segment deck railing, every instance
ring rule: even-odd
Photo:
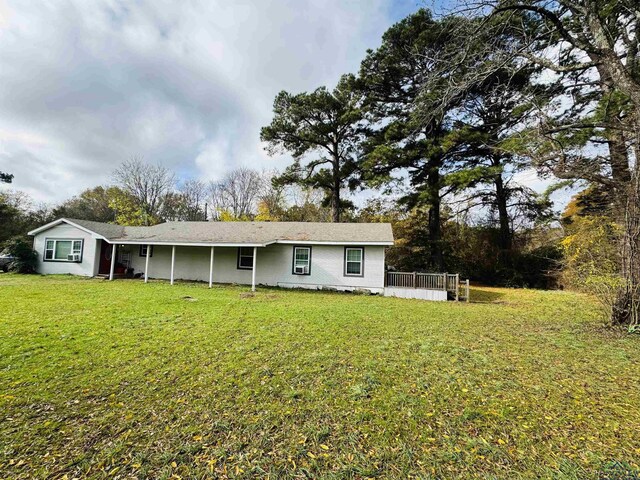
[[[446,291],[450,292],[452,296],[455,300],[469,300],[469,279],[461,282],[459,274],[439,273],[403,272],[387,272],[386,279],[386,286],[398,288],[415,288]]]

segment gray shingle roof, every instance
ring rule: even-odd
[[[111,224],[85,220],[74,219],[68,218],[70,219],[62,219],[64,220],[68,220],[86,229],[96,233],[106,238],[116,238],[124,234],[125,227],[118,225]]]
[[[201,243],[266,244],[280,241],[288,242],[379,243],[393,243],[392,225],[386,223],[327,223],[305,222],[170,222],[148,227],[127,227],[81,220],[67,219],[115,242]]]

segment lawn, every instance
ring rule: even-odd
[[[206,288],[203,284],[98,280],[59,276],[46,277],[0,274],[0,478],[510,478],[596,479],[607,468],[637,468],[640,461],[640,338],[607,331],[599,322],[596,304],[588,297],[574,293],[499,289],[474,289],[472,303],[442,303],[331,293],[261,289],[253,296],[243,287]]]

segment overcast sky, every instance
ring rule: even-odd
[[[420,0],[306,1],[301,0],[207,1],[200,2],[122,1],[33,2],[0,0],[0,170],[16,175],[11,188],[27,191],[37,201],[58,202],[87,188],[110,181],[112,171],[121,162],[136,154],[175,170],[181,178],[217,179],[234,166],[246,165],[256,168],[282,168],[288,160],[268,157],[259,142],[259,129],[270,122],[272,101],[280,89],[295,92],[335,85],[341,73],[356,72],[367,48],[375,48],[387,27],[423,5]]]
[[[0,0],[0,171],[14,173],[14,183],[0,187],[24,190],[38,202],[57,203],[95,185],[110,183],[113,170],[126,159],[136,155],[174,170],[181,179],[216,180],[234,167],[247,166],[258,169],[282,169],[289,161],[288,157],[269,158],[259,140],[259,129],[272,120],[272,101],[279,90],[295,92],[312,90],[323,85],[334,86],[342,73],[356,72],[367,48],[377,48],[386,29],[421,6],[440,5],[441,0],[284,0],[130,1],[100,0],[69,2],[61,0],[49,1]],[[539,191],[547,184],[529,171],[518,178]]]

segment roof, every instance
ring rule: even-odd
[[[95,234],[111,243],[134,244],[183,244],[206,245],[239,245],[262,246],[274,243],[348,244],[393,245],[393,235],[390,223],[335,223],[301,222],[169,222],[151,226],[122,226],[91,221],[62,218],[28,233],[34,235],[63,222]]]

